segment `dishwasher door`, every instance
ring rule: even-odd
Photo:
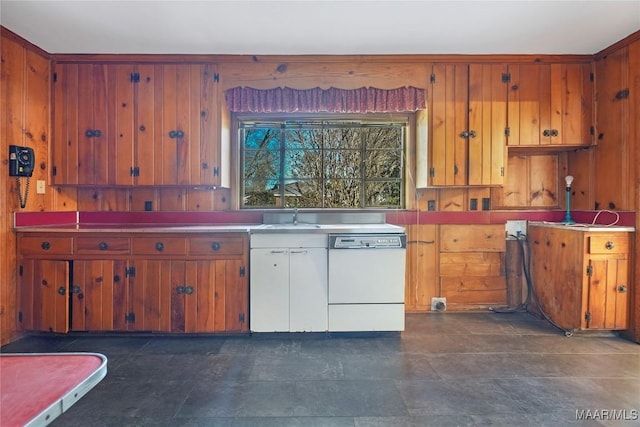
[[[405,264],[406,250],[401,248],[387,249],[364,248],[358,249],[329,250],[329,304],[404,304],[405,272]]]

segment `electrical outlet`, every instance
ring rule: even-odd
[[[46,188],[46,182],[43,180],[37,180],[36,183],[36,193],[39,194],[45,194]]]
[[[520,236],[526,236],[527,232],[527,220],[512,220],[506,222],[505,227],[505,232],[507,240],[514,239]]]
[[[474,211],[478,209],[478,199],[476,198],[471,198],[470,201],[470,210]]]
[[[431,300],[431,311],[440,312],[446,311],[446,298],[442,297],[432,297]]]
[[[428,211],[435,211],[436,209],[436,204],[435,200],[428,200]]]

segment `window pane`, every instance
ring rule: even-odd
[[[248,129],[244,131],[244,148],[243,185],[244,191],[242,203],[246,207],[276,206],[276,199],[274,195],[274,190],[279,183],[280,167],[279,129]]]
[[[401,178],[401,152],[388,150],[376,150],[374,151],[365,151],[365,178]]]
[[[362,174],[361,169],[361,151],[349,150],[334,150],[325,152],[324,161],[325,162],[324,166],[325,176],[328,178],[360,178]]]
[[[362,207],[361,200],[361,181],[358,179],[332,179],[326,181],[325,188],[325,193],[324,206],[330,208],[353,208]]]
[[[365,182],[366,194],[365,207],[401,207],[401,182],[389,182],[381,181],[379,182]]]

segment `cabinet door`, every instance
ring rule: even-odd
[[[110,118],[115,133],[111,139],[111,156],[107,161],[113,162],[113,166],[110,170],[109,183],[119,185],[131,185],[136,183],[136,174],[133,169],[137,165],[135,133],[135,107],[134,94],[139,82],[139,76],[136,72],[135,66],[130,64],[122,65],[109,65],[109,73],[110,95],[114,101],[108,105],[113,105],[113,113]]]
[[[509,66],[509,92],[508,103],[509,131],[508,146],[515,146],[589,146],[592,142],[590,128],[593,124],[592,115],[592,96],[591,69],[589,64],[521,64]]]
[[[289,299],[290,307],[289,330],[293,332],[328,331],[328,272],[327,265],[328,257],[326,248],[303,248],[301,249],[290,249],[290,262]]]
[[[127,318],[127,330],[140,331],[167,332],[171,331],[172,292],[171,287],[171,279],[176,272],[172,271],[175,267],[173,262],[162,260],[143,260],[133,260],[126,274],[129,288],[130,307]]]
[[[507,88],[502,79],[503,74],[507,71],[506,66],[499,64],[470,64],[469,69],[469,87],[468,150],[468,185],[502,185],[504,181],[507,144],[506,140],[505,131],[507,124]]]
[[[603,259],[589,259],[590,272],[588,290],[587,321],[587,328],[592,329],[623,330],[628,328],[628,259],[605,258]]]
[[[251,249],[250,294],[250,329],[255,332],[284,332],[289,331],[289,254],[288,249],[277,249]]]
[[[435,64],[432,69],[430,107],[430,141],[429,160],[431,184],[435,186],[466,185],[467,147],[467,139],[459,135],[467,130],[468,86],[468,64]]]
[[[192,151],[191,155],[192,165],[191,183],[203,185],[221,185],[221,143],[221,122],[222,118],[219,106],[223,101],[219,85],[219,77],[216,66],[212,64],[205,64],[200,69],[200,80],[201,84],[199,116],[200,122],[200,141],[192,140]]]
[[[192,146],[200,143],[200,103],[201,65],[177,64],[169,64],[162,67],[162,117],[156,116],[156,125],[162,145],[156,151],[155,161],[160,168],[157,184],[168,185],[180,185],[189,184],[192,176]]]
[[[53,260],[25,260],[21,265],[21,287],[20,291],[22,318],[22,325],[25,330],[32,330],[65,333],[69,331],[69,262]]]
[[[73,267],[71,293],[71,329],[75,331],[109,331],[114,330],[114,295],[116,291],[115,287],[124,285],[116,281],[115,278],[117,274],[115,269],[116,265],[113,260],[88,260],[86,261],[73,261]]]

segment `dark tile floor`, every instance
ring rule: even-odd
[[[272,334],[234,337],[112,336],[31,336],[3,347],[1,352],[93,351],[108,356],[108,374],[104,380],[52,424],[58,426],[429,426],[497,425],[501,426],[640,425],[640,346],[610,334],[564,336],[542,321],[524,313],[506,314],[446,314],[407,314],[406,331],[400,334]],[[591,420],[578,420],[577,411]]]

